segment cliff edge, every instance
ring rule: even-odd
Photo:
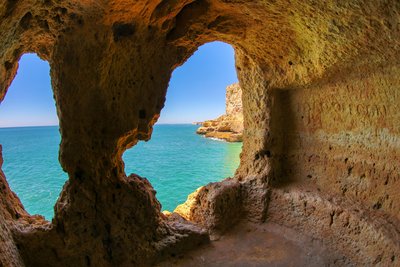
[[[196,130],[197,134],[205,135],[205,137],[210,138],[216,138],[225,140],[229,142],[242,142],[243,126],[243,119],[242,96],[242,91],[238,83],[230,85],[226,87],[226,114],[221,116],[216,119],[205,121],[199,124],[202,125]]]

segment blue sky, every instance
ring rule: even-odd
[[[165,105],[158,123],[188,123],[215,118],[225,112],[225,86],[238,81],[234,65],[234,51],[230,45],[219,42],[214,42],[202,46],[186,63],[174,71],[170,81]],[[58,121],[50,81],[48,63],[39,59],[35,54],[26,54],[20,59],[18,73],[11,85],[4,100],[0,105],[0,127],[57,125]]]

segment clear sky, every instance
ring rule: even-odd
[[[20,59],[18,72],[7,92],[4,100],[0,105],[0,127],[43,125],[58,125],[58,120],[56,113],[55,103],[52,93],[49,72],[49,66],[47,62],[40,59],[34,54],[26,54]]]
[[[168,89],[166,102],[158,123],[188,123],[216,118],[225,112],[225,86],[237,82],[237,78],[234,63],[234,51],[230,45],[219,42],[214,42],[202,46],[186,63],[174,71]],[[51,87],[48,62],[40,60],[35,54],[25,54],[20,60],[17,75],[12,83],[4,100],[0,105],[0,127],[58,125],[58,121]]]
[[[213,42],[202,46],[180,67],[175,70],[172,75],[167,93],[166,102],[159,121],[161,123],[188,123],[215,118],[225,113],[225,89],[227,85],[237,82],[237,76],[235,68],[234,55],[234,50],[230,45],[220,42]]]

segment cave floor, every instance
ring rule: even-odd
[[[161,267],[172,266],[249,266],[309,266],[325,266],[327,253],[319,241],[306,237],[291,229],[272,223],[257,224],[251,223],[241,223],[219,239],[190,252],[184,255],[178,255],[165,260],[157,265]]]

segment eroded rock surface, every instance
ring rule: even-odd
[[[0,202],[1,206],[0,213],[0,266],[24,266],[24,264],[13,238],[10,228],[14,227],[13,222],[14,220],[23,216],[25,217],[28,215],[25,211],[20,201],[16,195],[12,193],[6,181],[4,173],[0,169]],[[2,148],[0,145],[0,168],[3,163],[2,152]]]
[[[330,254],[319,241],[300,234],[292,229],[271,223],[264,224],[244,223],[242,222],[229,231],[225,236],[214,242],[200,247],[195,251],[169,258],[156,266],[160,267],[183,266],[205,266],[209,267],[230,266],[242,266],[263,267],[267,266],[286,267],[290,266],[303,267],[316,267],[327,266],[335,256]]]
[[[232,226],[242,218],[242,206],[241,187],[239,182],[231,179],[227,179],[221,182],[211,183],[196,190],[196,191],[189,195],[187,201],[176,208],[174,212],[180,215],[186,219],[195,222],[209,230],[210,233],[213,239],[217,237]]]
[[[21,1],[5,0],[0,3],[0,99],[4,98],[17,71],[19,58],[25,53],[34,52],[50,63],[53,90],[60,122],[61,141],[59,160],[69,177],[55,206],[55,217],[52,222],[44,222],[42,217],[28,215],[8,186],[3,174],[0,200],[1,264],[10,266],[146,266],[171,253],[190,248],[207,239],[204,231],[181,218],[179,223],[162,214],[153,187],[142,177],[124,174],[123,152],[141,140],[148,140],[164,104],[167,87],[172,71],[187,60],[201,44],[218,40],[231,44],[235,48],[236,68],[242,91],[244,125],[241,163],[233,179],[240,189],[240,198],[231,198],[231,190],[220,191],[224,184],[210,186],[208,192],[199,198],[197,218],[207,228],[225,224],[233,214],[241,214],[242,218],[259,222],[271,220],[311,235],[315,228],[319,239],[332,251],[340,251],[340,264],[399,266],[400,176],[400,109],[398,104],[400,85],[400,2],[395,0],[313,1],[223,1],[215,0],[83,1],[33,0]]]
[[[243,134],[243,117],[242,96],[242,92],[239,84],[232,84],[226,88],[226,113],[217,118],[213,120],[209,120],[202,122],[200,127],[195,131],[199,134],[206,135],[204,137],[221,139],[230,142],[241,142]]]

